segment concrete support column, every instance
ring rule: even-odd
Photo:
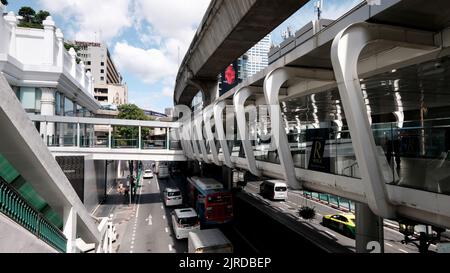
[[[10,25],[11,34],[10,36],[9,51],[9,55],[14,56],[12,57],[17,57],[16,52],[16,33],[17,25],[18,21],[14,12],[10,11],[4,18],[6,22]]]
[[[67,253],[75,253],[77,252],[76,247],[76,243],[77,229],[76,231],[77,223],[77,215],[73,207],[69,207],[71,208],[64,208],[63,217],[63,232],[67,239],[67,247],[66,249]]]
[[[44,39],[45,47],[44,45],[45,50],[43,53],[45,57],[45,64],[55,65],[56,56],[57,55],[55,51],[56,50],[55,35],[55,23],[50,15],[42,23],[44,27]]]
[[[226,188],[229,190],[231,190],[233,187],[233,169],[229,168],[229,167],[222,165],[222,174],[224,186]]]
[[[41,96],[41,115],[46,116],[54,116],[55,114],[55,91],[57,90],[50,88],[41,88],[42,95]],[[48,135],[49,136],[54,136],[55,132],[55,124],[51,122],[49,122],[46,127],[41,121],[41,125],[40,129],[41,135],[44,135],[44,139],[46,140]]]
[[[383,218],[376,215],[371,211],[368,205],[361,203],[355,203],[356,217],[356,253],[384,253],[384,239]]]

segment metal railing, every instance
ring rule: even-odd
[[[44,241],[57,250],[61,252],[66,252],[66,248],[67,240],[63,233],[56,227],[52,224],[26,200],[11,186],[0,178],[0,212],[7,216],[26,229],[37,236],[40,239]]]

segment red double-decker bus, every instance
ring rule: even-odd
[[[188,177],[189,185],[189,190],[188,194],[189,200],[192,206],[198,213],[201,223],[206,225],[227,223],[231,221],[233,217],[233,211],[232,196],[231,192],[224,190],[223,185],[219,182],[210,178]]]

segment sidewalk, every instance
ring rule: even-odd
[[[126,203],[123,195],[117,192],[117,189],[113,188],[109,193],[106,199],[106,201],[98,206],[94,213],[94,217],[109,217],[112,213],[113,225],[115,226],[117,234],[117,240],[113,244],[113,252],[116,253],[120,250],[120,244],[126,229],[128,222],[134,217],[135,213],[135,209],[134,202],[130,204]],[[127,178],[121,178],[123,179],[118,179],[118,183],[123,181]]]

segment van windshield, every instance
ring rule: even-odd
[[[283,192],[287,191],[287,188],[285,187],[275,187],[275,191]]]
[[[178,219],[178,223],[182,225],[191,226],[196,225],[198,220],[198,217],[188,217],[186,218],[180,218]]]
[[[181,194],[182,193],[178,191],[176,192],[168,192],[168,196],[180,196]]]

